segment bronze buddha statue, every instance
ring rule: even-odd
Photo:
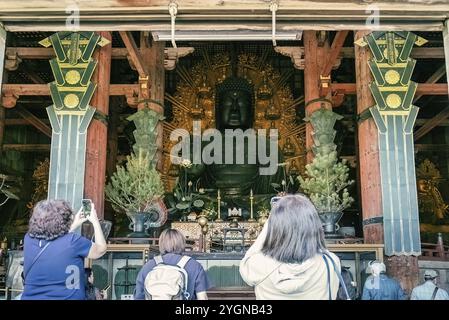
[[[211,190],[220,190],[222,194],[225,198],[233,198],[249,195],[251,188],[255,194],[268,194],[273,193],[271,182],[280,181],[280,170],[275,174],[271,176],[261,176],[258,171],[261,166],[259,162],[250,162],[248,157],[250,148],[248,146],[250,140],[245,137],[243,145],[236,146],[236,139],[234,139],[233,148],[233,159],[232,164],[225,162],[225,138],[222,134],[222,148],[223,162],[220,164],[213,163],[205,166],[205,172],[200,177],[200,184],[203,188]],[[215,115],[216,129],[225,134],[227,129],[235,130],[240,129],[243,131],[253,128],[254,116],[254,90],[247,80],[243,78],[233,76],[226,79],[216,86]],[[243,152],[244,163],[236,163],[237,156],[241,156]],[[267,150],[266,154],[269,154],[269,143],[266,143]]]

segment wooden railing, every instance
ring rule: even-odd
[[[422,250],[422,255],[418,258],[421,260],[432,260],[449,261],[449,246],[445,246],[442,244],[423,243],[421,244]]]

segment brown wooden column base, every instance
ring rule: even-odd
[[[419,284],[419,274],[418,257],[412,256],[392,256],[390,257],[385,257],[384,263],[385,263],[387,270],[387,274],[400,282],[402,287],[407,294],[410,295],[413,288]]]
[[[363,227],[364,243],[369,244],[382,244],[383,242],[383,224],[381,223],[378,223],[374,224],[366,225]]]

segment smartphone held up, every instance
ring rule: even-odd
[[[82,212],[84,216],[85,217],[86,217],[90,216],[92,208],[92,203],[91,199],[82,199]]]

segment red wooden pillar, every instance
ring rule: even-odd
[[[329,44],[327,40],[320,46],[319,45],[316,31],[304,31],[303,39],[304,47],[304,55],[305,65],[304,70],[305,112],[306,116],[310,116],[315,111],[321,107],[322,101],[314,101],[324,97],[321,96],[320,74],[328,58]],[[306,139],[307,159],[307,163],[311,162],[313,158],[312,148],[313,144],[312,133],[313,129],[311,123],[306,123]],[[333,107],[329,103],[325,103],[325,108],[329,108]]]
[[[305,109],[306,116],[310,116],[313,111],[317,110],[320,106],[319,102],[312,103],[311,101],[318,99],[320,94],[319,85],[319,72],[317,59],[318,51],[318,41],[316,31],[304,31],[303,39],[304,47],[304,56],[305,62],[304,75]],[[311,134],[313,129],[309,121],[306,125],[306,141],[307,159],[307,163],[311,162],[313,155],[310,148],[313,146],[313,140]]]
[[[357,100],[357,113],[360,118],[357,131],[358,139],[358,158],[360,182],[361,203],[363,220],[363,230],[365,243],[378,244],[383,244],[382,203],[381,182],[379,158],[378,130],[374,121],[371,117],[368,109],[375,104],[369,86],[373,79],[368,65],[368,61],[371,57],[371,53],[368,46],[365,47],[355,46],[355,62],[356,78]],[[365,35],[370,33],[370,31],[355,31],[355,40],[357,40]]]
[[[104,218],[104,194],[106,170],[107,146],[107,117],[109,110],[109,92],[111,65],[112,42],[111,32],[99,32],[99,34],[110,41],[111,43],[101,48],[95,53],[94,58],[98,60],[98,64],[95,72],[93,76],[92,81],[98,85],[90,104],[96,108],[96,114],[88,128],[86,152],[86,168],[85,173],[84,196],[92,200],[95,205],[99,219]]]
[[[143,32],[141,36],[141,47],[140,49],[144,63],[149,73],[149,77],[145,83],[145,81],[141,82],[139,97],[139,100],[148,99],[158,102],[163,105],[164,104],[165,86],[165,71],[164,64],[165,56],[164,52],[165,48],[165,42],[159,42],[153,41]],[[163,123],[159,122],[157,129],[158,132],[157,139],[158,150],[156,156],[158,160],[157,165],[158,170],[162,169],[163,137]],[[164,114],[164,109],[161,105],[151,102],[148,104],[149,108],[161,114]],[[137,108],[142,108],[146,105],[142,103]]]

